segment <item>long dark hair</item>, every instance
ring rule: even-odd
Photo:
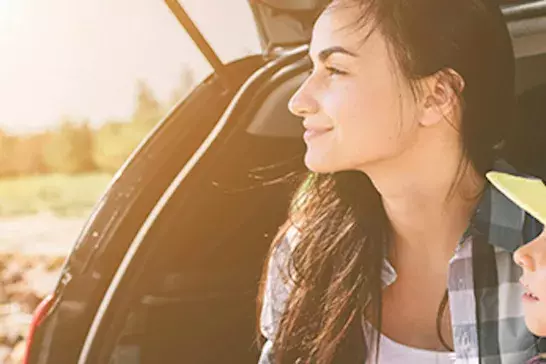
[[[366,174],[354,170],[328,174],[310,173],[294,198],[289,219],[275,240],[269,257],[274,256],[275,248],[282,244],[287,229],[296,227],[297,231],[297,242],[285,264],[293,284],[289,298],[278,326],[273,348],[276,363],[362,363],[369,360],[361,326],[363,314],[377,329],[381,327],[382,286],[381,271],[392,231],[380,195]],[[389,45],[393,61],[401,71],[403,77],[414,86],[419,79],[452,69],[464,79],[465,86],[459,95],[462,118],[459,131],[463,147],[463,159],[482,176],[491,167],[512,118],[514,99],[514,58],[510,38],[499,7],[492,0],[342,0],[335,3],[357,6],[361,15],[357,26],[373,24],[373,31],[379,31]],[[332,3],[327,11],[336,11]],[[378,345],[378,337],[370,341]]]

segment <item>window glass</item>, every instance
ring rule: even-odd
[[[255,54],[261,52],[259,39],[252,12],[247,0],[179,0],[180,5],[181,4],[222,60],[225,62],[229,62],[249,54]]]
[[[3,106],[0,112],[0,126],[4,131],[21,133],[39,131],[58,125],[61,119],[88,120],[92,126],[99,126],[110,120],[127,121],[136,109],[139,94],[145,87],[162,105],[170,105],[213,70],[163,1],[149,0],[101,0],[85,1],[63,0],[1,0],[0,6],[0,96]],[[224,62],[230,61],[261,50],[250,7],[245,0],[180,0],[184,7]]]

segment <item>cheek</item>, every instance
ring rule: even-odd
[[[538,267],[538,268],[532,275],[532,288],[537,296],[541,299],[542,303],[545,308],[544,314],[546,319],[546,266],[543,265]],[[543,262],[544,265],[546,262]]]
[[[543,311],[534,308],[533,310],[527,309],[525,311],[525,322],[529,330],[534,334],[538,336],[546,336],[546,321],[545,316]]]
[[[524,264],[527,271],[529,267],[530,269],[529,265],[532,265],[534,271],[533,276],[539,276],[539,271],[541,276],[546,276],[546,238],[543,232],[539,237],[532,241],[524,245],[517,250],[514,256],[516,263],[519,261]]]
[[[371,153],[385,155],[397,150],[401,147],[400,139],[405,133],[405,120],[410,111],[410,104],[402,105],[399,98],[398,90],[385,82],[386,85],[376,86],[372,84],[367,84],[363,81],[357,82],[342,87],[331,93],[324,100],[324,110],[332,120],[336,130],[336,139],[345,146],[354,151],[359,151],[367,155]]]

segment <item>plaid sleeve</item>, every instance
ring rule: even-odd
[[[290,253],[295,243],[295,231],[290,230],[284,239],[273,252],[268,263],[267,275],[264,292],[260,320],[260,330],[266,341],[262,348],[259,364],[269,364],[273,363],[273,341],[275,337],[279,322],[282,316],[286,302],[289,296],[291,288],[290,282],[287,281],[288,275],[286,271],[288,264]]]

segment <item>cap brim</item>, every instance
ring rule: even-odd
[[[500,172],[493,171],[487,173],[486,176],[493,185],[512,201],[544,225],[546,225],[546,186],[542,180],[535,178],[522,177]]]

